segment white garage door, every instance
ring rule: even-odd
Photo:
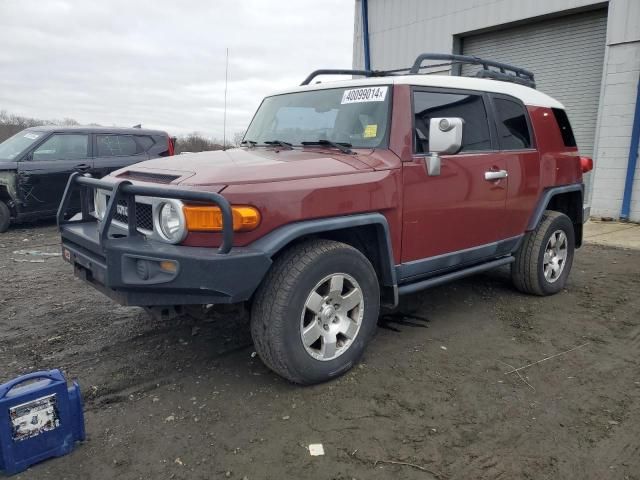
[[[470,36],[462,37],[462,52],[467,55],[474,55],[523,67],[533,71],[538,89],[565,104],[581,154],[592,156],[605,48],[607,11],[602,9],[522,25]],[[467,75],[474,73],[478,68],[471,66],[463,66],[462,74]]]

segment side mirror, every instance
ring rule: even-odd
[[[462,146],[462,136],[463,118],[450,118],[434,118],[430,119],[429,134],[429,145],[430,155],[425,158],[425,165],[429,176],[435,176],[440,175],[441,160],[439,154],[454,154],[459,152]]]

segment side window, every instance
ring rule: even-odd
[[[575,147],[577,146],[575,138],[567,115],[565,110],[554,108],[552,110],[559,127],[563,140],[565,147]]]
[[[125,156],[132,156],[140,153],[140,149],[136,143],[135,139],[130,135],[96,135],[97,149],[97,156],[100,157]]]
[[[495,106],[497,118],[496,119],[498,133],[499,145],[502,150],[514,150],[531,148],[531,140],[525,111],[522,105],[514,101],[501,98],[494,98],[493,102]]]
[[[41,145],[33,152],[33,160],[37,161],[52,160],[68,160],[83,159],[88,157],[88,135],[84,134],[54,134]]]
[[[448,117],[458,117],[464,119],[462,144],[462,151],[480,151],[492,149],[487,114],[482,96],[471,94],[455,94],[419,91],[415,91],[413,96],[414,124],[416,141],[415,145],[416,153],[429,153],[429,126],[431,118]]]
[[[141,146],[143,150],[145,152],[149,150],[154,144],[155,143],[151,137],[147,136],[138,135],[136,138],[138,142]]]

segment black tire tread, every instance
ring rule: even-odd
[[[0,200],[0,233],[3,233],[7,231],[10,225],[11,221],[11,213],[9,207],[4,202]]]
[[[285,359],[284,353],[287,348],[284,341],[285,336],[282,330],[283,322],[274,322],[270,319],[283,317],[292,291],[296,288],[298,279],[305,268],[322,257],[341,249],[350,249],[359,255],[363,255],[356,249],[346,244],[334,241],[321,239],[312,239],[300,243],[287,250],[277,259],[259,288],[253,303],[251,319],[251,332],[256,350],[265,364],[272,370],[281,376],[295,383],[304,384],[309,383],[291,368]]]
[[[511,274],[513,284],[520,292],[542,296],[546,295],[539,281],[537,256],[543,245],[545,234],[555,220],[565,215],[561,212],[546,210],[543,215],[541,220],[535,230],[526,234],[522,244],[515,256],[515,261],[512,265]]]

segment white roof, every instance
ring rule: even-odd
[[[441,87],[464,90],[472,90],[506,94],[518,98],[526,105],[565,109],[561,103],[549,96],[535,89],[510,82],[470,77],[442,75],[411,75],[378,77],[360,78],[338,81],[330,81],[300,86],[274,93],[280,94],[312,90],[377,85],[401,85],[405,84],[418,86]]]

